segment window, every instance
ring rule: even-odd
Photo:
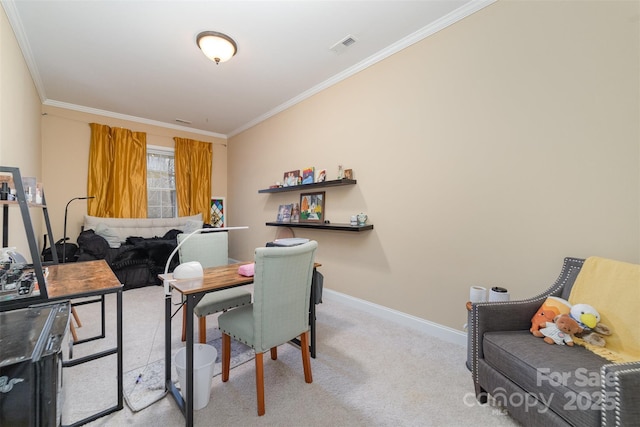
[[[175,173],[174,150],[170,148],[160,147],[153,147],[147,146],[147,170],[148,218],[172,218],[177,217],[177,205],[176,196]]]

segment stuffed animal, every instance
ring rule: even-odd
[[[576,335],[586,342],[595,346],[603,347],[607,344],[603,336],[609,336],[612,332],[608,326],[600,322],[601,317],[598,311],[590,305],[581,303],[573,305],[570,311],[570,316],[579,323],[582,328],[583,326],[583,332]]]
[[[548,297],[531,319],[531,326],[530,331],[534,336],[543,337],[543,335],[540,331],[540,329],[546,327],[548,322],[553,322],[556,316],[563,314],[569,314],[571,306],[569,302],[559,297]]]
[[[546,327],[539,330],[544,336],[544,341],[549,344],[553,344],[573,346],[574,345],[573,336],[580,333],[584,330],[569,314],[562,314],[555,317],[554,322],[547,322]]]

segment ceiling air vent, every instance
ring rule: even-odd
[[[352,46],[357,40],[352,35],[348,35],[330,47],[330,50],[337,54],[340,54],[346,50],[346,48]]]

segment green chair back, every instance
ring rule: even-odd
[[[311,284],[316,250],[318,245],[316,241],[311,241],[304,244],[292,247],[260,247],[255,250],[254,298],[253,309],[254,333],[254,349],[258,352],[263,352],[288,341],[298,336],[309,329],[309,311]]]

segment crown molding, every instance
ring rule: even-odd
[[[68,103],[52,100],[45,100],[42,105],[62,108],[80,112],[120,119],[150,125],[177,130],[183,131],[195,134],[204,135],[223,139],[227,140],[227,135],[217,133],[173,124],[123,114]]]

